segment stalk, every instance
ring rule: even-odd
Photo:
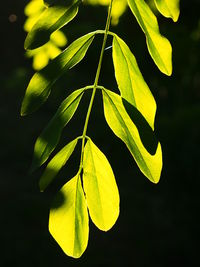
[[[106,44],[107,38],[109,31],[111,19],[111,15],[112,7],[113,0],[111,0],[108,8],[108,12],[106,24],[102,46],[100,55],[98,65],[94,82],[93,87],[93,89],[90,101],[88,108],[84,126],[82,136],[81,158],[80,162],[79,173],[82,169],[83,163],[83,158],[85,141],[87,132],[88,124],[92,108],[94,101],[95,96],[98,85],[99,78],[101,70],[103,57]]]

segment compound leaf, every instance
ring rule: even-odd
[[[28,34],[25,41],[25,49],[35,49],[43,45],[47,42],[48,42],[52,33],[67,24],[75,17],[78,12],[78,7],[81,2],[81,0],[75,0],[69,5],[68,1],[60,0],[56,0],[53,4],[44,10],[44,11],[36,23]]]
[[[39,184],[41,192],[42,190],[43,192],[46,188],[52,181],[58,173],[60,170],[66,163],[69,158],[73,152],[77,143],[78,139],[76,137],[76,139],[72,141],[61,149],[52,159],[48,164],[42,176],[41,176]]]
[[[104,231],[109,230],[115,223],[118,217],[119,213],[119,196],[118,189],[116,184],[114,175],[111,167],[106,157],[91,140],[88,140],[85,147],[84,151],[83,168],[83,183],[90,215],[91,219],[98,228]]]
[[[180,0],[154,0],[155,3],[157,8],[162,15],[168,18],[172,18],[175,23],[178,20],[180,12],[179,5]]]
[[[46,128],[43,131],[39,137],[37,138],[34,149],[34,155],[31,170],[33,171],[44,163],[55,148],[59,141],[61,133],[66,124],[68,123],[74,114],[84,93],[84,89],[80,89],[75,91],[62,102],[56,113],[50,121]]]
[[[162,167],[162,155],[160,143],[158,143],[155,154],[151,155],[146,149],[143,145],[137,128],[133,122],[130,118],[125,109],[122,100],[122,98],[118,95],[108,90],[102,90],[103,95],[104,107],[104,112],[106,120],[109,126],[116,136],[120,138],[124,142],[134,158],[138,166],[142,172],[148,179],[154,183],[156,183],[159,181]]]
[[[58,193],[55,198],[52,206],[50,211],[49,222],[49,230],[51,234],[56,241],[67,255],[75,258],[79,258],[82,255],[86,248],[88,243],[89,227],[89,221],[86,202],[81,184],[80,176],[77,175],[64,185]]]
[[[39,108],[47,99],[50,93],[51,88],[56,81],[62,74],[68,70],[73,67],[83,59],[88,49],[94,38],[96,32],[92,32],[85,35],[76,40],[65,50],[53,60],[44,68],[35,74],[30,81],[26,91],[25,96],[22,103],[21,112],[21,116],[26,115],[33,112]]]
[[[136,60],[134,56],[131,52],[129,48],[124,41],[115,35],[113,39],[113,59],[116,79],[118,84],[118,87],[121,93],[121,96],[138,109],[147,121],[154,130],[154,122],[156,110],[156,103],[147,84],[146,84],[137,64]]]
[[[170,42],[164,37],[160,34],[157,19],[147,4],[144,0],[128,0],[128,4],[132,12],[136,18],[140,26],[144,32],[146,36],[147,46],[150,54],[155,63],[160,70],[162,72],[165,74],[170,76],[172,72],[172,48]]]

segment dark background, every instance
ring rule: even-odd
[[[36,267],[45,266],[91,266],[106,265],[154,266],[197,266],[199,262],[199,228],[200,218],[199,214],[200,160],[199,154],[200,146],[200,28],[200,0],[181,0],[181,16],[176,24],[160,16],[159,20],[161,32],[171,40],[173,48],[173,75],[169,78],[160,73],[152,61],[147,51],[144,36],[129,10],[121,18],[119,26],[112,29],[124,39],[135,54],[142,72],[157,102],[158,108],[156,119],[156,133],[162,145],[164,165],[160,182],[157,186],[149,182],[141,173],[123,143],[115,137],[107,126],[104,120],[100,95],[97,96],[89,126],[88,134],[107,156],[114,170],[121,197],[121,213],[116,225],[107,233],[101,232],[90,223],[90,235],[88,247],[83,256],[77,260],[67,257],[61,250],[48,232],[48,212],[53,196],[60,186],[77,172],[80,150],[76,152],[67,165],[61,172],[56,182],[44,193],[39,193],[38,182],[42,169],[29,176],[28,171],[31,163],[33,147],[35,140],[54,113],[62,99],[75,89],[93,83],[101,41],[98,36],[85,59],[57,82],[47,103],[37,112],[25,118],[20,117],[20,105],[28,82],[32,74],[31,61],[24,57],[23,43],[25,36],[23,29],[24,20],[23,9],[27,1],[6,0],[1,3],[1,25],[0,118],[1,123],[0,138],[0,198],[1,202],[0,233],[0,266]],[[105,8],[82,7],[77,17],[65,29],[69,42],[89,31],[104,27],[106,16]],[[61,142],[58,148],[65,144],[81,133],[88,103],[87,95],[83,100],[78,111],[63,133]],[[100,83],[111,89],[116,88],[110,50],[105,53]],[[8,19],[11,14],[16,14],[17,20],[12,23]]]

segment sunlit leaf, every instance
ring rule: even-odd
[[[115,74],[119,89],[123,98],[127,100],[131,104],[135,106],[141,113],[145,118],[152,128],[154,128],[154,121],[156,109],[156,104],[154,99],[140,71],[135,58],[128,47],[122,39],[115,35],[113,39],[113,59],[115,71]]]
[[[159,33],[159,28],[156,16],[153,13],[147,4],[144,0],[128,0],[128,3],[130,8],[137,20],[140,26],[144,32],[146,36],[147,46],[150,54],[155,63],[160,70],[162,72],[166,74],[167,75],[171,75],[172,71],[172,50],[170,42],[164,37]]]
[[[67,43],[67,39],[65,35],[62,31],[58,30],[59,31],[54,32],[51,36],[50,40],[56,45],[60,47],[64,47]]]
[[[56,113],[51,120],[47,126],[43,131],[39,137],[37,138],[34,149],[34,155],[31,170],[32,171],[43,164],[48,158],[51,153],[55,148],[59,141],[62,131],[65,126],[70,120],[74,114],[76,110],[83,95],[84,89],[80,89],[76,91],[75,91],[62,102]]]
[[[54,201],[50,211],[49,222],[49,230],[54,239],[55,239],[65,253],[69,256],[76,258],[78,258],[82,255],[86,248],[88,243],[89,227],[89,222],[86,202],[81,184],[80,178],[81,177],[77,175],[64,185],[58,193]]]
[[[88,140],[85,147],[84,151],[83,170],[83,178],[84,190],[86,195],[87,203],[89,210],[90,216],[95,225],[100,229],[106,231],[110,229],[115,223],[118,217],[119,213],[119,196],[118,189],[116,184],[114,175],[111,167],[106,157],[91,140]]]
[[[40,51],[36,51],[33,59],[33,64],[32,64],[34,69],[36,70],[40,70],[41,69],[47,65],[49,60],[48,55],[43,49]],[[31,54],[27,54],[27,56],[31,56]],[[33,49],[32,51],[34,51]]]
[[[155,4],[156,4],[157,8],[163,16],[167,17],[168,18],[172,18],[175,23],[178,20],[180,12],[179,5],[180,0],[154,0]]]
[[[152,182],[157,183],[159,180],[162,167],[162,155],[160,143],[159,142],[156,151],[154,155],[152,155],[147,151],[142,142],[137,128],[127,113],[124,107],[122,100],[120,96],[110,91],[104,89],[102,90],[103,94],[104,106],[104,112],[107,123],[114,133],[117,136],[124,142],[134,158],[138,166],[145,176]]]
[[[50,37],[51,34],[55,31],[61,28],[72,20],[76,15],[78,11],[78,7],[81,1],[82,0],[74,0],[72,4],[70,6],[68,2],[69,1],[60,0],[56,0],[54,5],[52,5],[48,8],[46,8],[36,23],[28,34],[27,37],[25,41],[25,49],[35,49],[49,41]]]
[[[96,32],[92,32],[85,35],[76,40],[65,50],[58,56],[53,60],[43,69],[35,74],[32,78],[27,88],[25,96],[22,103],[21,111],[21,115],[26,115],[33,112],[39,108],[47,99],[50,93],[51,88],[57,79],[65,72],[74,66],[81,61],[84,57],[88,49],[94,38]]]
[[[73,152],[77,143],[78,139],[76,139],[72,141],[59,151],[48,164],[41,178],[39,184],[41,192],[42,190],[43,192],[46,188],[52,181],[58,173],[60,170],[66,163],[69,158]]]
[[[40,14],[43,10],[44,12],[45,7],[42,2],[42,0],[32,0],[30,1],[29,1],[25,7],[24,12],[26,16],[34,16],[36,14]]]

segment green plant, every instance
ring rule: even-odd
[[[61,30],[57,30],[50,36],[50,40],[46,43],[38,48],[31,50],[26,51],[26,56],[33,59],[33,63],[32,66],[34,70],[38,71],[45,67],[48,63],[50,59],[51,60],[61,53],[61,47],[65,47],[67,43],[67,39],[65,35]],[[24,31],[29,32],[33,26],[47,7],[43,1],[44,0],[30,0],[25,7],[24,12],[27,18],[24,24]],[[123,14],[126,9],[127,4],[126,0],[115,0],[112,10],[112,17],[111,24],[117,25],[119,21],[119,17]],[[109,5],[109,0],[85,0],[85,3],[91,5]]]
[[[35,74],[28,85],[21,109],[21,114],[26,115],[38,109],[47,99],[56,80],[64,73],[68,71],[83,59],[97,34],[103,34],[103,41],[95,78],[93,85],[86,86],[75,91],[62,102],[56,113],[35,143],[32,171],[46,162],[58,143],[63,129],[70,120],[78,107],[82,97],[87,91],[93,90],[88,108],[82,134],[68,144],[53,157],[48,164],[40,180],[40,188],[42,192],[50,184],[60,170],[64,166],[76,147],[78,141],[81,141],[80,165],[75,176],[61,188],[54,200],[56,204],[62,194],[64,198],[63,203],[56,208],[54,203],[50,211],[49,224],[50,232],[66,254],[75,258],[80,257],[87,247],[89,230],[88,219],[88,208],[91,219],[98,228],[104,231],[109,230],[115,223],[119,214],[119,195],[113,172],[109,163],[105,156],[87,135],[88,124],[95,96],[97,89],[102,91],[105,118],[109,126],[116,136],[124,142],[132,155],[141,171],[152,183],[158,183],[162,167],[162,157],[161,146],[159,142],[146,143],[144,136],[146,132],[154,139],[154,123],[156,108],[156,103],[140,71],[134,56],[124,41],[114,33],[109,31],[111,16],[112,4],[114,0],[110,0],[105,30],[98,30],[87,34],[77,39],[43,69]],[[144,0],[127,0],[128,5],[145,34],[149,53],[160,71],[170,76],[172,72],[171,54],[172,50],[169,41],[160,34],[156,17]],[[76,16],[81,0],[66,1],[62,0],[44,0],[48,7],[28,34],[25,43],[25,49],[34,49],[48,42],[51,34],[68,23]],[[98,84],[108,35],[112,36],[113,42],[112,46],[115,75],[120,95],[113,92]],[[174,22],[178,19],[179,11],[179,0],[155,0],[157,8],[164,16],[173,18]]]

